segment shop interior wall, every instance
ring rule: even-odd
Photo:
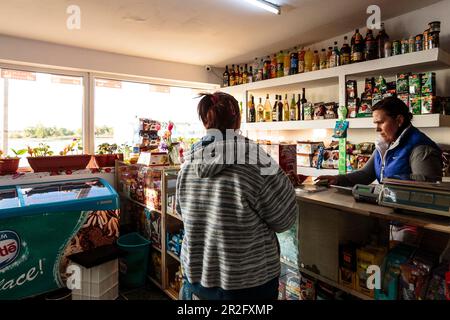
[[[450,22],[448,16],[450,12],[450,0],[445,0],[430,6],[404,14],[400,16],[384,21],[387,32],[391,40],[400,39],[421,33],[425,30],[429,22],[438,20],[441,21],[441,33],[440,35],[441,47],[448,52],[450,52]],[[314,130],[283,131],[257,132],[249,132],[249,137],[256,139],[272,139],[276,141],[321,140],[319,141],[331,142],[332,130]],[[338,85],[325,87],[306,89],[306,95],[308,100],[313,102],[328,101],[334,101],[338,102]],[[350,142],[357,143],[376,140],[377,134],[374,129],[350,129],[348,135]],[[437,81],[437,96],[450,96],[450,69],[436,71]],[[422,128],[421,130],[428,135],[439,144],[450,146],[450,128]],[[334,41],[338,40],[338,45],[342,46],[344,36],[348,36],[349,40],[355,31],[353,30],[348,33],[309,46],[313,50],[320,50],[333,45]],[[358,81],[359,95],[362,91],[363,85],[363,81]],[[366,27],[360,27],[360,31],[365,37]],[[294,93],[301,93],[301,86],[295,88]],[[282,93],[284,98],[284,92],[273,92],[273,94],[278,94]],[[393,81],[396,78],[386,78]],[[290,94],[288,101],[292,98]]]

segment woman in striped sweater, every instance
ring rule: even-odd
[[[213,94],[204,94],[198,106],[199,116],[207,130],[206,134],[185,156],[185,162],[180,171],[177,182],[177,208],[183,218],[185,232],[181,255],[181,263],[185,275],[180,295],[180,299],[277,299],[278,281],[280,273],[280,255],[276,232],[283,232],[289,229],[296,220],[298,209],[294,189],[290,181],[273,160],[258,145],[237,133],[241,119],[238,103],[233,96],[223,93],[217,92]]]

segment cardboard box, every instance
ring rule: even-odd
[[[296,150],[297,154],[303,154],[307,155],[307,154],[311,155],[315,153],[321,146],[324,147],[324,143],[322,142],[316,142],[302,141],[298,141],[297,144],[297,148]]]
[[[367,280],[369,276],[366,271],[370,265],[377,265],[381,269],[384,257],[386,254],[386,249],[379,247],[366,247],[361,249],[357,249],[357,262],[356,285],[356,290],[370,297],[374,298],[374,290],[368,289],[367,286]]]
[[[266,145],[260,145],[278,164],[283,171],[288,175],[297,175],[297,160],[296,151],[297,145],[293,144],[270,144]]]

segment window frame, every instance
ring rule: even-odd
[[[174,87],[190,88],[196,90],[203,90],[207,92],[220,89],[220,85],[218,84],[195,82],[191,82],[179,80],[173,80],[158,78],[110,73],[86,71],[61,67],[47,67],[21,64],[0,63],[0,69],[8,69],[29,72],[45,73],[55,75],[81,77],[83,80],[83,94],[82,117],[82,129],[83,151],[86,154],[95,154],[95,79],[102,79],[133,82],[151,85],[169,86]],[[6,150],[8,145],[8,130],[3,129],[2,141],[0,141],[0,149]],[[8,128],[8,119],[7,114],[4,120]],[[3,102],[0,102],[0,108],[4,108]]]

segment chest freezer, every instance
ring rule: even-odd
[[[89,239],[89,232],[100,232],[114,223],[117,230],[118,222],[108,218],[108,214],[112,212],[118,215],[119,201],[117,193],[104,179],[94,179],[74,180],[61,182],[33,184],[17,186],[0,187],[0,299],[20,299],[42,294],[66,286],[64,274],[68,263],[66,256],[72,253],[73,243],[78,243],[78,251],[84,251],[79,244],[82,237]],[[117,238],[117,234],[110,238]]]

